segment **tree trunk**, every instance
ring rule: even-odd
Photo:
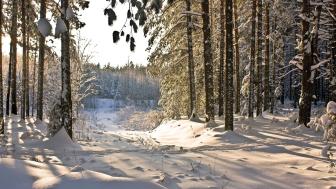
[[[33,69],[33,81],[32,85],[33,83],[32,90],[32,101],[31,108],[32,106],[31,113],[32,117],[34,116],[35,108],[36,105],[35,100],[35,96],[36,92],[35,88],[36,80],[36,70],[37,56],[37,52],[36,47],[37,49],[37,43],[35,46],[34,54]]]
[[[225,57],[224,59],[225,47],[225,11],[224,13],[225,5],[225,0],[221,0],[220,3],[220,47],[219,74],[219,78],[218,85],[219,83],[218,100],[219,110],[218,114],[219,116],[223,116],[224,114],[224,92],[225,94],[224,88],[225,84],[224,77],[224,69],[225,71],[224,65]]]
[[[187,14],[187,33],[188,53],[188,62],[189,82],[189,98],[190,102],[189,118],[191,119],[197,117],[196,112],[196,95],[195,80],[194,63],[193,50],[193,46],[192,31],[193,27],[192,18],[190,14]],[[186,11],[189,12],[191,11],[191,0],[186,0]]]
[[[25,106],[26,116],[29,116],[30,110],[29,112],[30,108],[30,101],[29,96],[30,98],[29,81],[29,71],[30,55],[30,35],[28,31],[27,36],[27,44],[26,55],[27,59],[26,68],[26,78],[25,89],[26,93],[25,102]],[[28,21],[29,23],[29,20]]]
[[[62,121],[62,125],[66,130],[71,139],[72,137],[73,139],[72,124],[72,110],[71,89],[71,77],[70,56],[70,27],[69,23],[66,19],[66,15],[62,13],[62,18],[64,21],[67,27],[68,31],[63,33],[61,36],[61,49],[62,53],[61,58],[62,80],[61,104],[62,110],[61,109]],[[66,9],[67,7],[68,9],[69,4],[68,0],[62,0],[61,3],[61,7]]]
[[[303,45],[299,48],[301,48],[301,53],[303,54],[303,58],[302,65],[303,63],[302,78],[301,93],[299,105],[299,124],[302,124],[307,125],[307,124],[310,120],[311,111],[312,91],[312,82],[314,82],[310,80],[311,74],[311,68],[312,62],[310,38],[309,39],[310,34],[309,30],[310,24],[308,20],[306,19],[302,19],[302,35]],[[308,0],[303,0],[302,14],[305,18],[309,18],[310,10],[310,1]]]
[[[233,4],[232,0],[227,0],[226,3],[226,34],[226,71],[225,75],[226,79],[226,92],[227,92],[226,96],[225,105],[226,109],[225,110],[225,130],[232,130],[233,132],[233,123],[234,119],[233,112],[233,97],[234,99],[233,74],[234,76],[233,69],[234,64],[233,55],[234,48],[233,45],[233,9]]]
[[[257,42],[256,46],[257,50],[256,61],[257,70],[256,81],[255,86],[256,84],[256,108],[257,110],[256,115],[258,116],[262,114],[262,68],[262,60],[263,62],[262,53],[262,49],[263,37],[262,30],[263,22],[262,18],[263,6],[262,0],[258,0],[257,17]]]
[[[5,134],[4,129],[5,131],[4,124],[4,119],[3,102],[3,78],[2,61],[2,43],[3,29],[2,31],[3,25],[3,15],[1,12],[0,17],[0,136],[1,134],[3,135]],[[3,2],[4,1],[0,0],[0,9],[3,13]]]
[[[11,88],[12,68],[11,70],[12,66],[12,60],[11,62],[12,56],[10,56],[9,57],[8,74],[7,87],[6,104],[6,115],[9,116],[10,112],[10,96]],[[10,55],[12,54],[12,48],[13,50],[12,44],[11,42],[10,47]]]
[[[17,89],[16,80],[17,60],[17,18],[18,8],[18,4],[17,0],[13,0],[12,3],[13,3],[12,6],[12,16],[11,35],[11,39],[12,53],[9,55],[12,57],[11,60],[11,67],[12,71],[11,82],[10,88],[11,86],[11,113],[15,115],[17,115],[17,92],[16,87]]]
[[[41,34],[40,33],[39,42],[39,52],[38,71],[38,75],[37,94],[37,119],[42,120],[43,120],[43,89],[44,71],[44,67],[45,47],[45,37]],[[41,0],[40,15],[40,19],[42,18],[46,18],[46,2],[45,0]]]
[[[332,33],[332,40],[330,45],[331,55],[331,66],[330,70],[331,70],[329,86],[329,99],[333,101],[336,101],[336,87],[335,83],[330,82],[334,80],[335,80],[336,76],[336,22],[334,19],[333,21],[333,25],[331,29]],[[336,12],[336,3],[334,3],[333,6],[333,12]]]
[[[241,87],[240,68],[240,61],[239,42],[239,37],[238,18],[238,0],[234,0],[234,36],[235,44],[234,42],[235,55],[234,53],[235,59],[235,67],[236,81],[236,85],[235,104],[235,113],[238,114],[240,113],[240,93]]]
[[[270,96],[269,77],[270,69],[269,71],[270,59],[270,38],[269,40],[270,34],[270,16],[269,7],[269,3],[266,3],[265,14],[266,18],[265,23],[265,47],[266,45],[265,54],[265,60],[264,79],[264,111],[268,110],[269,108],[270,100]]]
[[[21,0],[21,14],[22,36],[22,87],[21,106],[21,120],[25,120],[26,116],[25,114],[26,98],[26,93],[27,93],[26,89],[27,77],[26,79],[27,73],[27,55],[26,50],[27,52],[26,45],[27,44],[26,37],[26,5],[25,0]]]
[[[252,18],[251,22],[252,22],[251,41],[250,61],[249,70],[249,75],[250,79],[249,86],[249,93],[248,106],[249,104],[248,111],[248,117],[253,118],[254,106],[254,76],[255,58],[255,51],[256,43],[255,45],[256,27],[256,10],[257,0],[252,0],[253,5],[252,6]]]
[[[276,67],[275,69],[276,61],[276,40],[272,40],[272,78],[271,93],[271,97],[270,113],[274,114],[274,108],[276,100],[277,97],[275,96],[276,82]],[[275,15],[273,23],[273,32],[276,32],[277,19]]]
[[[207,122],[212,121],[214,121],[215,116],[214,115],[214,95],[213,74],[213,66],[211,42],[211,33],[209,15],[209,0],[203,0],[201,4],[203,13],[202,17],[203,21],[203,35],[204,61],[205,81],[205,85],[206,107],[206,120]]]

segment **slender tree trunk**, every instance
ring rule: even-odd
[[[262,114],[262,68],[262,60],[263,62],[262,53],[262,44],[263,40],[262,28],[263,22],[262,18],[263,6],[262,0],[258,0],[257,17],[257,38],[256,42],[257,42],[256,46],[257,50],[256,61],[257,72],[256,77],[256,102],[256,108],[257,110],[256,115],[258,116]]]
[[[241,87],[240,68],[240,61],[239,42],[239,37],[238,18],[238,0],[234,0],[234,38],[235,44],[234,42],[235,55],[234,53],[235,59],[235,67],[236,81],[236,85],[235,104],[235,113],[238,114],[240,113],[240,93]]]
[[[234,68],[233,70],[234,64],[233,53],[234,49],[233,42],[233,4],[232,0],[227,0],[226,3],[226,35],[226,71],[225,75],[226,79],[226,91],[227,91],[225,103],[225,130],[232,130],[233,132],[233,125],[234,119],[233,113],[233,109],[234,89],[233,82]]]
[[[62,125],[66,130],[71,139],[72,137],[73,139],[72,124],[72,110],[71,89],[71,77],[70,56],[70,27],[69,23],[66,19],[66,18],[65,14],[62,14],[62,18],[64,21],[68,29],[68,31],[62,34],[61,37],[62,42],[61,47],[62,54],[61,57],[62,79],[62,92],[61,96],[62,116]],[[66,9],[67,7],[68,9],[69,4],[68,0],[62,0],[61,3],[61,7]]]
[[[271,97],[270,113],[274,114],[274,108],[277,96],[276,98],[275,92],[276,86],[276,41],[274,38],[272,41],[272,76],[271,95],[270,99]],[[276,32],[277,19],[275,15],[274,19],[273,28],[273,32]]]
[[[22,34],[22,75],[22,87],[21,106],[21,120],[24,120],[26,117],[25,113],[26,97],[26,93],[27,93],[26,89],[27,77],[26,79],[27,73],[25,72],[27,72],[26,68],[27,68],[27,57],[26,50],[27,52],[26,43],[27,45],[26,36],[26,5],[25,0],[21,0],[21,12]]]
[[[11,70],[12,66],[12,56],[10,56],[9,57],[8,74],[7,87],[6,104],[6,115],[9,116],[10,114],[10,96],[11,88],[12,68]],[[12,44],[11,42],[10,47],[10,55],[12,54],[12,48],[13,50]]]
[[[16,80],[17,60],[17,18],[18,8],[18,4],[17,0],[13,0],[12,3],[12,11],[13,9],[12,16],[11,35],[11,39],[12,51],[11,56],[12,56],[11,60],[12,64],[11,63],[12,69],[12,75],[11,80],[12,78],[11,85],[11,113],[15,115],[17,115],[17,87]]]
[[[313,60],[312,64],[318,64],[319,55],[318,48],[319,35],[318,33],[320,26],[320,18],[322,7],[322,5],[317,5],[316,9],[314,13],[314,24],[315,32],[312,33],[312,44],[311,42],[312,48],[312,60]],[[321,80],[316,78],[316,76],[320,74],[318,70],[312,72],[316,73],[314,75],[314,83],[313,85],[314,89],[313,91],[315,96],[314,103],[316,106],[317,104],[317,103],[320,99],[320,86]]]
[[[312,60],[310,42],[310,34],[309,30],[310,24],[308,20],[306,19],[302,19],[302,38],[303,42],[301,47],[301,52],[303,55],[303,62],[302,60],[303,65],[301,86],[302,86],[300,99],[299,106],[299,124],[302,124],[307,125],[307,124],[310,120],[311,111],[312,93],[311,91],[313,86],[312,85],[313,80],[312,82],[310,79],[311,75],[311,70]],[[310,16],[310,1],[308,0],[303,0],[302,14],[305,18],[309,18]]]
[[[41,34],[40,33],[39,42],[39,52],[38,71],[38,75],[37,94],[37,119],[42,120],[43,120],[43,89],[44,71],[44,67],[45,47],[45,37]],[[41,0],[40,11],[40,18],[46,18],[46,2],[45,0]]]
[[[249,86],[249,97],[248,106],[249,104],[248,111],[248,117],[252,118],[254,115],[253,116],[254,108],[254,76],[255,58],[255,49],[256,45],[255,41],[256,31],[256,10],[257,0],[252,0],[253,5],[252,6],[252,21],[251,42],[250,62],[249,69],[249,75],[250,79]]]
[[[203,0],[201,4],[203,13],[202,17],[203,21],[203,30],[204,60],[205,82],[205,86],[206,106],[206,110],[207,122],[212,121],[214,121],[215,116],[214,113],[214,95],[213,74],[213,62],[212,58],[211,37],[210,21],[209,16],[209,0]]]
[[[25,102],[25,106],[26,116],[29,116],[30,110],[30,100],[29,96],[30,98],[29,81],[29,74],[30,70],[29,72],[30,55],[30,35],[31,34],[27,33],[27,47],[26,52],[27,56],[26,54],[27,59],[26,70],[26,78],[25,89],[26,93]]]
[[[37,49],[37,43],[35,46],[34,54],[33,69],[33,81],[32,85],[33,83],[32,90],[32,95],[31,114],[33,118],[34,116],[36,102],[35,104],[35,97],[36,91],[35,93],[36,89],[35,91],[36,77],[36,70],[37,56],[37,52],[36,47]]]
[[[3,101],[3,78],[2,61],[2,43],[3,29],[2,31],[3,25],[3,17],[1,12],[0,15],[0,136],[1,134],[3,135],[5,134],[4,121]],[[3,13],[3,0],[0,0],[0,9]]]
[[[220,58],[219,63],[220,61],[219,68],[219,80],[218,84],[219,84],[218,98],[219,110],[218,114],[219,116],[223,116],[224,114],[224,92],[225,94],[224,87],[225,83],[224,78],[224,73],[225,67],[224,69],[225,61],[224,55],[225,53],[225,11],[224,13],[225,5],[225,0],[221,0],[220,3]]]
[[[189,82],[189,97],[190,103],[189,118],[191,119],[197,117],[196,112],[196,95],[195,80],[194,63],[193,50],[193,46],[192,31],[193,27],[192,18],[190,14],[187,14],[187,33],[188,53],[188,62]],[[191,11],[191,0],[185,0],[186,4],[186,11],[189,12]]]
[[[269,7],[269,3],[266,3],[265,14],[266,19],[265,22],[265,47],[266,45],[265,54],[265,60],[264,79],[264,111],[269,109],[270,99],[269,94],[270,96],[269,77],[270,69],[269,71],[270,57],[270,38],[269,40],[270,34],[270,16]]]

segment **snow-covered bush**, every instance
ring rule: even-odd
[[[332,101],[331,101],[327,104],[326,113],[320,117],[319,124],[324,130],[324,137],[323,139],[328,141],[332,140],[336,140],[336,102]]]

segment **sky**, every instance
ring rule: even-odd
[[[122,4],[117,1],[117,6],[116,13],[118,17],[116,22],[112,26],[108,26],[107,16],[104,15],[104,10],[109,4],[109,2],[105,0],[91,0],[89,8],[84,10],[81,14],[80,19],[86,23],[86,26],[79,31],[82,37],[92,41],[91,47],[89,50],[94,54],[92,61],[96,63],[100,63],[101,65],[105,65],[109,62],[111,66],[118,66],[126,64],[129,60],[136,64],[147,64],[147,58],[148,54],[145,50],[147,47],[147,41],[144,35],[141,27],[136,35],[135,33],[136,46],[135,51],[131,53],[128,42],[126,44],[125,38],[121,38],[121,39],[118,43],[114,44],[112,38],[112,33],[115,29],[119,31],[122,27],[124,23],[126,18],[126,14],[128,6]],[[131,29],[127,26],[125,33]],[[126,24],[129,26],[129,23]]]

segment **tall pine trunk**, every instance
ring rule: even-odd
[[[250,79],[249,86],[249,90],[248,109],[248,117],[252,118],[254,115],[253,116],[254,108],[254,76],[255,58],[255,49],[256,45],[255,41],[256,31],[256,10],[257,0],[252,0],[253,5],[252,6],[252,18],[251,41],[250,61],[249,70],[249,75]]]
[[[236,87],[235,92],[236,90],[235,97],[235,113],[238,114],[240,113],[240,93],[241,87],[240,68],[240,60],[239,43],[239,39],[238,12],[238,0],[234,0],[234,39],[234,43],[235,55],[234,53],[235,59],[235,69],[236,83]]]
[[[218,114],[219,116],[223,116],[224,114],[224,92],[225,94],[224,87],[225,83],[224,78],[224,70],[225,60],[224,56],[225,50],[225,11],[224,13],[225,5],[225,0],[221,0],[220,3],[220,47],[219,74],[219,78],[218,86],[219,84],[218,99],[219,110]]]
[[[188,12],[187,17],[187,33],[188,53],[188,63],[189,83],[189,104],[190,102],[189,118],[192,119],[197,117],[196,112],[196,97],[195,78],[194,65],[193,46],[192,32],[193,28],[192,19],[190,12],[191,12],[191,0],[185,0],[186,4],[186,11]]]
[[[29,116],[30,110],[30,100],[29,96],[30,98],[29,81],[29,74],[30,70],[29,68],[30,58],[30,35],[28,31],[27,36],[27,44],[26,55],[27,59],[26,68],[26,78],[25,89],[26,93],[25,102],[25,106],[26,116]],[[28,21],[29,23],[29,20]]]
[[[35,87],[36,85],[36,72],[37,56],[37,44],[35,44],[34,56],[33,67],[33,72],[32,93],[31,112],[32,118],[34,115],[36,105],[35,101],[36,91]]]
[[[44,71],[44,67],[45,47],[45,37],[41,34],[40,33],[39,40],[39,52],[38,71],[38,75],[37,94],[37,119],[42,120],[43,120],[43,89]],[[40,9],[40,19],[46,18],[46,0],[41,0]]]
[[[299,105],[299,124],[302,124],[307,125],[307,124],[310,120],[311,111],[312,93],[313,81],[310,80],[311,74],[312,57],[311,53],[310,38],[310,34],[309,30],[310,24],[308,19],[306,19],[310,17],[310,1],[308,0],[303,0],[302,14],[305,19],[302,19],[301,23],[302,25],[302,34],[301,32],[303,43],[302,41],[302,45],[300,48],[301,52],[303,56],[302,64],[303,64],[301,89],[301,93]]]
[[[225,108],[225,130],[232,130],[233,132],[233,123],[234,119],[233,112],[233,102],[234,94],[233,78],[234,72],[233,68],[234,66],[233,53],[234,49],[233,44],[233,4],[232,0],[227,0],[226,3],[225,9],[226,13],[226,67],[225,71],[226,71],[225,75],[226,81],[226,89],[227,95],[226,93]]]
[[[26,116],[25,113],[26,100],[26,96],[27,90],[26,92],[27,74],[27,55],[26,50],[27,52],[26,45],[27,44],[26,37],[26,5],[25,0],[21,0],[21,12],[22,38],[22,87],[21,106],[21,119],[24,120]]]
[[[209,0],[203,0],[201,4],[203,13],[202,15],[203,25],[203,40],[204,60],[205,82],[206,110],[206,122],[213,121],[215,117],[214,112],[214,94],[213,73],[213,66],[211,42],[211,31],[210,27],[209,10]]]
[[[256,68],[257,66],[256,81],[255,83],[256,87],[256,110],[257,110],[256,114],[257,116],[261,115],[262,111],[262,65],[263,58],[262,57],[262,47],[263,37],[262,30],[263,22],[262,18],[263,6],[262,0],[258,0],[257,11],[257,38],[256,42],[257,42],[256,46],[257,50],[256,59]]]
[[[9,116],[10,114],[10,96],[11,88],[12,68],[11,70],[12,66],[12,60],[11,62],[12,57],[13,56],[9,56],[8,74],[7,79],[7,86],[6,103],[6,115]],[[10,52],[9,54],[11,55],[12,53],[12,48],[13,50],[12,44],[11,42],[10,47]]]
[[[273,39],[272,42],[272,79],[271,92],[272,90],[270,97],[271,95],[270,113],[274,114],[274,109],[277,96],[274,94],[276,89],[276,55],[276,39]],[[273,33],[275,33],[277,28],[276,27],[277,23],[277,19],[275,15],[272,28],[273,26]]]
[[[62,14],[62,18],[64,21],[68,30],[61,35],[61,58],[62,80],[62,90],[61,94],[62,120],[62,125],[66,130],[71,139],[72,137],[73,139],[72,124],[72,110],[71,89],[71,77],[70,56],[70,26],[65,14]],[[67,0],[62,0],[61,3],[61,7],[65,9],[67,9],[69,5],[69,1]]]
[[[264,101],[263,106],[264,104],[264,111],[268,110],[269,109],[270,99],[270,93],[269,80],[270,80],[269,76],[270,70],[269,71],[270,59],[270,15],[269,8],[270,4],[266,2],[265,7],[265,19],[266,17],[265,24],[265,60],[264,79]]]
[[[3,15],[1,12],[0,17],[0,134],[4,135],[5,132],[3,131],[5,130],[4,125],[4,118],[3,101],[3,78],[2,61],[2,43],[3,29],[2,31],[3,25]],[[0,9],[3,13],[3,2],[4,1],[0,0]]]
[[[331,49],[331,62],[330,66],[331,68],[330,81],[331,81],[333,81],[334,78],[336,78],[336,20],[333,20],[333,24],[331,29],[332,33],[332,40],[330,45]],[[329,99],[333,101],[336,101],[336,93],[334,92],[336,89],[336,88],[335,84],[331,84],[331,82],[330,82],[329,86]],[[333,12],[336,12],[336,3],[333,3]]]
[[[10,55],[11,57],[11,69],[12,71],[11,76],[11,86],[10,84],[11,90],[11,113],[15,115],[17,115],[17,86],[16,82],[17,76],[16,78],[17,64],[17,24],[18,26],[17,20],[18,8],[18,4],[17,0],[13,0],[12,3],[12,12],[11,35],[10,33],[11,41],[12,51]]]

